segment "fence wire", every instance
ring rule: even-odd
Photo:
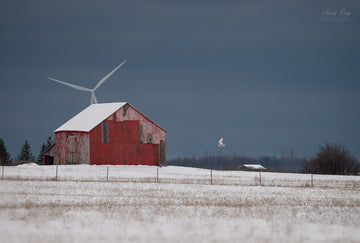
[[[164,167],[142,166],[109,166],[103,165],[99,166],[93,165],[66,165],[40,166],[34,165],[8,166],[2,166],[2,180],[43,180],[66,181],[78,181],[140,183],[163,183],[186,184],[213,185],[242,186],[297,187],[315,187],[326,188],[349,189],[360,189],[360,176],[315,175],[307,174],[282,173],[264,172],[252,172],[204,169],[172,166]]]

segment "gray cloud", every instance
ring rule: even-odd
[[[235,1],[183,1],[175,3],[164,1],[10,1],[2,4],[0,11],[0,25],[2,32],[0,40],[0,78],[1,82],[0,99],[2,114],[0,125],[0,135],[5,141],[12,156],[16,157],[24,140],[29,139],[33,147],[33,152],[37,154],[41,144],[52,131],[88,105],[90,98],[88,94],[75,91],[47,80],[49,76],[91,87],[125,58],[129,62],[104,84],[96,93],[100,101],[128,101],[166,129],[168,133],[168,153],[169,157],[216,151],[214,147],[219,136],[224,137],[232,151],[258,155],[263,154],[278,154],[282,148],[291,146],[298,155],[310,155],[326,140],[345,144],[359,158],[358,141],[360,116],[357,110],[359,106],[359,72],[360,37],[358,16],[360,7],[356,1],[310,1],[300,2],[278,1],[239,2]],[[351,11],[351,21],[346,23],[321,23],[321,13],[328,8],[339,9],[343,7]]]

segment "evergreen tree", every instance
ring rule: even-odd
[[[10,154],[7,152],[4,141],[0,138],[0,161],[1,165],[7,165],[11,162],[10,159]]]
[[[54,143],[51,136],[49,136],[46,142],[46,150],[48,148]]]
[[[44,152],[47,148],[47,146],[43,143],[41,147],[40,152],[37,158],[37,162],[40,163],[44,162],[43,161],[43,154]]]
[[[42,163],[43,159],[43,154],[45,150],[46,150],[53,145],[54,142],[53,141],[51,136],[50,135],[47,139],[46,143],[43,143],[41,147],[40,152],[37,158],[37,162],[40,163]]]
[[[29,161],[34,161],[35,159],[31,152],[31,147],[27,140],[25,140],[25,142],[21,149],[21,151],[17,158],[18,160]]]

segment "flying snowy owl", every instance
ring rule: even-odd
[[[223,138],[220,138],[219,142],[218,143],[218,147],[225,147],[225,144],[223,144]]]

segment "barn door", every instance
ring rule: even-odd
[[[68,134],[70,135],[67,135],[67,139],[68,151],[66,158],[66,163],[69,164],[74,164],[79,162],[78,156],[77,153],[76,135],[72,134]]]
[[[159,157],[159,166],[166,166],[166,151],[165,140],[160,140]]]

